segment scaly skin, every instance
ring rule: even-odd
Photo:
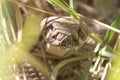
[[[85,25],[81,24],[72,18],[70,17],[60,17],[62,18],[56,17],[51,17],[44,19],[41,23],[41,28],[42,26],[43,30],[40,36],[40,46],[42,46],[44,52],[45,52],[50,55],[52,55],[58,57],[70,56],[71,55],[78,52],[78,51],[81,47],[87,37],[87,32],[80,26],[84,26]]]

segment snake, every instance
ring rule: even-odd
[[[83,28],[83,24],[82,24],[78,21],[74,19],[71,17],[59,17],[54,16],[46,18],[41,21],[40,26],[42,30],[42,31],[39,37],[38,43],[35,44],[39,47],[39,48],[40,52],[39,52],[37,56],[40,55],[43,57],[43,55],[42,53],[39,53],[42,52],[44,53],[45,58],[46,57],[50,57],[54,59],[63,58],[68,57],[77,53],[79,53],[80,50],[85,41],[86,41],[87,37],[87,31]],[[22,67],[24,69],[23,73],[24,72],[27,79],[45,80],[47,80],[45,76],[40,72],[35,69],[37,68],[35,68],[31,65],[29,61],[24,61],[24,63]],[[52,64],[49,64],[48,61],[45,65],[49,67],[54,65],[57,63],[53,61],[55,60],[52,60]],[[20,76],[21,80],[23,77],[24,76]],[[24,74],[21,72],[18,73],[22,73],[18,75]],[[40,59],[40,60],[44,62],[44,60]],[[34,52],[33,55],[35,56]],[[50,59],[46,60],[49,61],[49,60]]]
[[[46,55],[58,57],[62,58],[63,57],[67,57],[74,54],[75,53],[79,53],[79,51],[81,47],[85,41],[87,37],[88,36],[87,31],[88,30],[84,29],[84,23],[82,23],[76,20],[71,17],[66,17],[68,16],[63,17],[59,17],[53,16],[51,17],[49,17],[42,20],[40,26],[42,29],[41,36],[40,34],[39,41],[39,45],[42,49],[42,52],[46,53],[44,54]]]
[[[43,53],[45,57],[50,57],[51,60],[51,58],[55,59],[68,57],[77,53],[79,53],[79,51],[86,40],[88,35],[86,29],[84,29],[84,24],[79,22],[79,21],[76,20],[71,17],[59,17],[54,16],[46,18],[41,21],[40,26],[42,29],[42,31],[39,37],[39,39],[37,43],[36,44],[39,48],[40,52],[36,54],[37,53],[33,53],[33,57],[34,56],[38,57],[40,54],[43,58]],[[24,62],[20,68],[21,69],[18,76],[22,79],[24,78],[23,74],[25,74],[26,78],[28,79],[35,80],[33,79],[38,80],[47,80],[45,76],[40,72],[35,69],[37,68],[35,68],[31,65],[29,61],[24,61]],[[56,64],[56,62],[52,61],[52,64],[48,64],[48,61],[47,64],[49,68],[52,65]],[[22,70],[24,71],[21,72],[21,70]],[[41,59],[40,59],[41,61],[43,60]],[[44,63],[44,60],[43,61]]]

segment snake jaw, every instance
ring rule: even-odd
[[[47,44],[46,50],[49,54],[57,56],[64,56],[66,53],[66,51],[62,49],[61,48],[54,45],[52,45],[48,43]]]

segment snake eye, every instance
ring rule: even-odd
[[[49,27],[52,31],[53,29],[54,28],[52,24],[50,24]]]
[[[56,37],[56,35],[52,36],[53,39],[57,38]]]

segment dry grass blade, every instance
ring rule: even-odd
[[[80,17],[84,20],[91,21],[89,22],[95,23],[99,25],[101,25],[101,27],[104,27],[113,31],[117,33],[120,33],[120,30],[117,29],[112,27],[112,26],[106,24],[102,22],[92,18],[88,18],[81,14],[80,13]]]
[[[19,4],[26,7],[36,11],[45,13],[51,15],[56,16],[56,14],[50,12],[40,9],[27,5],[16,1],[9,1],[11,2],[18,5]]]
[[[23,16],[18,5],[12,3],[14,11],[15,11],[15,15],[14,13],[15,16],[17,29],[18,30],[16,36],[17,34],[17,41],[20,42],[21,42],[22,38],[22,30],[24,19],[23,21]],[[16,1],[18,0],[13,0]]]

